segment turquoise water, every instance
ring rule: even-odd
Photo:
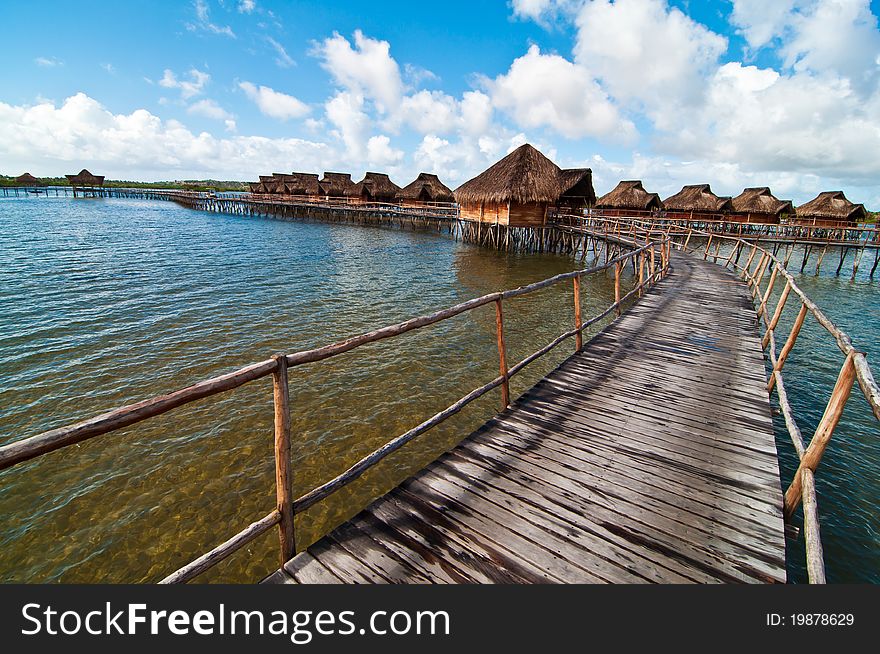
[[[307,349],[436,310],[476,296],[544,279],[579,265],[564,257],[542,255],[510,256],[478,249],[438,234],[318,223],[295,223],[193,212],[165,202],[42,197],[0,200],[0,440],[8,442],[182,387],[283,351]],[[117,432],[94,439],[0,473],[0,579],[7,581],[156,581],[235,534],[275,506],[271,379],[263,379]],[[493,305],[445,322],[329,360],[290,370],[294,489],[297,497],[499,374]],[[501,401],[494,392],[398,452],[349,487],[297,517],[297,544],[302,548],[440,454],[493,414]],[[546,343],[573,324],[572,287],[568,283],[505,303],[505,330],[510,366]],[[277,535],[272,531],[204,576],[207,581],[256,581],[278,567]],[[613,301],[613,276],[600,275],[582,285],[583,316],[593,316]],[[512,380],[512,393],[521,393],[572,350],[572,341]]]
[[[316,223],[293,223],[194,212],[163,202],[40,197],[0,200],[0,442],[21,438],[229,371],[277,352],[304,349],[432,311],[481,294],[540,280],[579,265],[562,256],[498,254],[435,234]],[[156,581],[232,535],[274,507],[271,381],[260,381],[0,473],[0,581]],[[344,470],[356,460],[498,374],[492,306],[325,362],[295,369],[291,375],[294,486],[297,496]],[[880,496],[878,427],[857,387],[816,477],[828,575],[831,582],[880,581],[880,522],[875,504]],[[393,456],[354,485],[296,518],[300,549],[452,445],[496,410],[499,398],[493,393]],[[880,291],[864,266],[856,281],[832,276],[836,262],[820,275],[800,275],[801,285],[873,360],[880,349]],[[785,381],[805,436],[810,435],[820,417],[843,359],[830,337],[810,319],[786,367]],[[504,306],[508,361],[514,363],[572,326],[571,288],[567,285],[515,300]],[[206,581],[254,582],[276,567],[278,539],[272,531],[204,576]],[[593,315],[612,301],[611,277],[600,274],[582,285],[583,316]],[[514,396],[523,391],[571,350],[565,345],[512,383]],[[782,421],[776,420],[784,483],[791,479],[795,458]],[[803,539],[789,543],[789,578],[803,582]],[[787,331],[797,308],[792,302],[779,332]]]

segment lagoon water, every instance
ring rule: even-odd
[[[563,256],[499,254],[455,241],[446,235],[318,223],[295,223],[193,212],[165,202],[42,198],[0,200],[0,443],[39,433],[266,358],[274,352],[306,349],[441,308],[484,293],[536,281],[579,265]],[[264,379],[0,473],[0,578],[4,581],[154,582],[231,536],[275,506],[271,379]],[[488,308],[326,361],[290,370],[295,496],[331,478],[366,454],[497,375],[493,307]],[[880,581],[880,522],[875,504],[880,497],[880,448],[876,426],[857,390],[818,475],[819,504],[830,581]],[[300,549],[454,444],[496,411],[500,398],[493,394],[416,440],[351,486],[297,517],[297,541]],[[875,281],[803,276],[802,286],[865,350],[880,350],[880,295]],[[561,286],[504,303],[508,362],[516,362],[572,325],[571,287]],[[828,338],[815,356],[797,347],[787,365],[787,384],[807,435],[818,420],[841,360]],[[278,538],[273,530],[202,577],[206,581],[253,582],[275,569]],[[583,284],[583,315],[593,315],[613,300],[611,277],[601,274]],[[511,382],[514,396],[522,392],[571,350],[567,344]],[[790,576],[802,580],[802,541],[790,546]],[[790,478],[794,454],[780,429],[784,479]],[[801,345],[824,339],[814,324],[801,335]]]

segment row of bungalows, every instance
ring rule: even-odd
[[[725,220],[744,223],[778,223],[785,221],[822,226],[844,224],[857,224],[868,219],[864,205],[851,203],[841,191],[824,192],[809,202],[795,208],[791,200],[780,200],[773,195],[768,187],[757,187],[747,188],[737,197],[719,196],[713,193],[709,184],[687,185],[679,192],[663,200],[655,193],[647,192],[639,180],[621,181],[612,191],[596,200],[595,208],[610,216],[649,214],[662,211],[667,218],[694,220]]]
[[[592,183],[592,174],[589,168],[563,170],[531,145],[524,144],[477,176],[463,184],[454,191],[455,199],[459,206],[459,217],[464,220],[514,227],[539,227],[545,225],[551,210],[579,211],[594,204],[596,199]]]
[[[361,181],[354,182],[349,173],[325,172],[323,178],[313,173],[295,173],[275,173],[269,176],[260,176],[260,181],[249,184],[250,192],[257,194],[285,195],[319,199],[346,199],[372,202],[413,204],[438,203],[449,203],[454,201],[453,193],[434,174],[422,173],[410,184],[402,188],[393,182],[386,173],[367,172]]]

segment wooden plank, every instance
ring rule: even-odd
[[[785,582],[782,498],[760,337],[747,287],[728,271],[689,257],[676,256],[671,274],[645,293],[642,300],[505,410],[444,455],[291,561],[307,572],[288,575],[298,581],[322,578],[325,569],[349,583],[586,582],[640,583]]]

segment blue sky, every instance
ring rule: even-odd
[[[250,179],[273,171],[386,170],[402,185],[422,170],[436,172],[453,188],[527,140],[563,166],[592,166],[599,194],[621,179],[640,178],[665,197],[687,183],[710,182],[717,193],[736,194],[745,186],[769,185],[778,196],[803,202],[821,190],[843,188],[851,199],[880,209],[880,6],[867,0],[528,0],[430,3],[209,0],[113,5],[86,2],[41,2],[39,13],[23,2],[4,6],[3,70],[0,77],[0,174],[57,175],[87,167],[113,178],[149,180],[191,178]]]

